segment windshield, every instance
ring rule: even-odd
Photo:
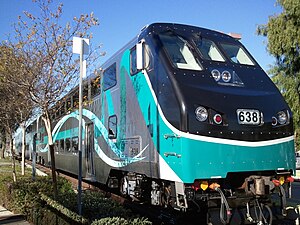
[[[159,37],[162,42],[171,61],[176,68],[183,69],[198,70],[198,71],[202,70],[202,68],[194,56],[191,50],[191,47],[187,41],[180,37],[174,35],[160,34]]]
[[[207,60],[219,61],[223,62],[225,61],[224,57],[223,57],[213,41],[203,38],[201,38],[201,39],[195,42],[197,47],[200,52],[202,57]]]
[[[221,43],[221,46],[228,57],[233,62],[238,64],[251,65],[255,65],[254,63],[244,50],[243,48],[237,45]]]

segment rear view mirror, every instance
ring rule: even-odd
[[[136,62],[137,70],[141,70],[144,69],[144,56],[143,51],[144,53],[143,48],[143,42],[139,42],[141,43],[137,43],[136,46]]]

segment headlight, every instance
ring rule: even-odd
[[[220,80],[221,76],[220,72],[216,69],[215,69],[211,71],[212,76],[215,80],[217,82]]]
[[[206,121],[208,117],[208,113],[207,109],[201,106],[200,106],[198,107],[197,107],[195,111],[196,117],[198,121],[202,122]]]
[[[272,125],[275,126],[276,126],[278,122],[277,118],[273,116],[272,119]]]
[[[287,112],[281,111],[277,113],[278,121],[278,123],[282,125],[286,123],[288,119],[288,117],[286,113]]]
[[[231,79],[231,75],[229,71],[226,70],[222,72],[222,80],[226,83],[228,83]]]

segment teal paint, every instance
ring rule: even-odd
[[[217,176],[219,177],[226,178],[227,172],[237,172],[275,170],[278,168],[291,169],[289,168],[295,169],[295,163],[292,151],[288,152],[285,149],[293,149],[294,142],[292,141],[274,145],[259,147],[251,147],[228,145],[199,141],[183,138],[181,142],[182,148],[181,157],[176,164],[169,165],[185,183],[193,183],[195,178],[202,179],[206,179]]]
[[[115,114],[115,113],[112,97],[111,92],[112,91],[108,90],[106,91],[105,92],[107,105],[108,107],[108,115],[110,116]]]
[[[71,129],[58,132],[57,137],[56,135],[56,140],[65,139],[67,138],[78,137],[78,127],[74,128]]]
[[[158,133],[156,128],[158,124],[157,123],[156,117],[157,117],[156,113],[157,108],[146,80],[145,79],[145,75],[141,72],[140,72],[133,76],[128,75],[130,78],[134,89],[135,91],[136,97],[139,104],[139,109],[135,109],[140,110],[143,116],[145,124],[149,125],[152,124],[153,126],[153,136],[152,140],[156,149],[158,149],[157,137]],[[151,120],[149,122],[148,115],[149,111],[148,110],[150,104],[150,116]]]
[[[118,132],[117,139],[117,143],[122,152],[123,150],[124,152],[124,145],[122,141],[122,140],[126,138],[126,133],[127,123],[126,119],[127,111],[126,106],[127,108],[126,100],[127,96],[126,87],[126,78],[128,77],[129,65],[130,52],[131,51],[127,50],[122,57],[120,67],[120,79],[119,83],[120,95],[120,113],[119,118],[118,118],[120,122],[118,126],[119,127]]]

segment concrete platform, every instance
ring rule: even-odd
[[[24,220],[24,219],[23,215],[17,214],[15,214],[11,212],[5,208],[1,206],[0,207],[0,225],[4,224],[11,225],[30,225],[30,223]]]

